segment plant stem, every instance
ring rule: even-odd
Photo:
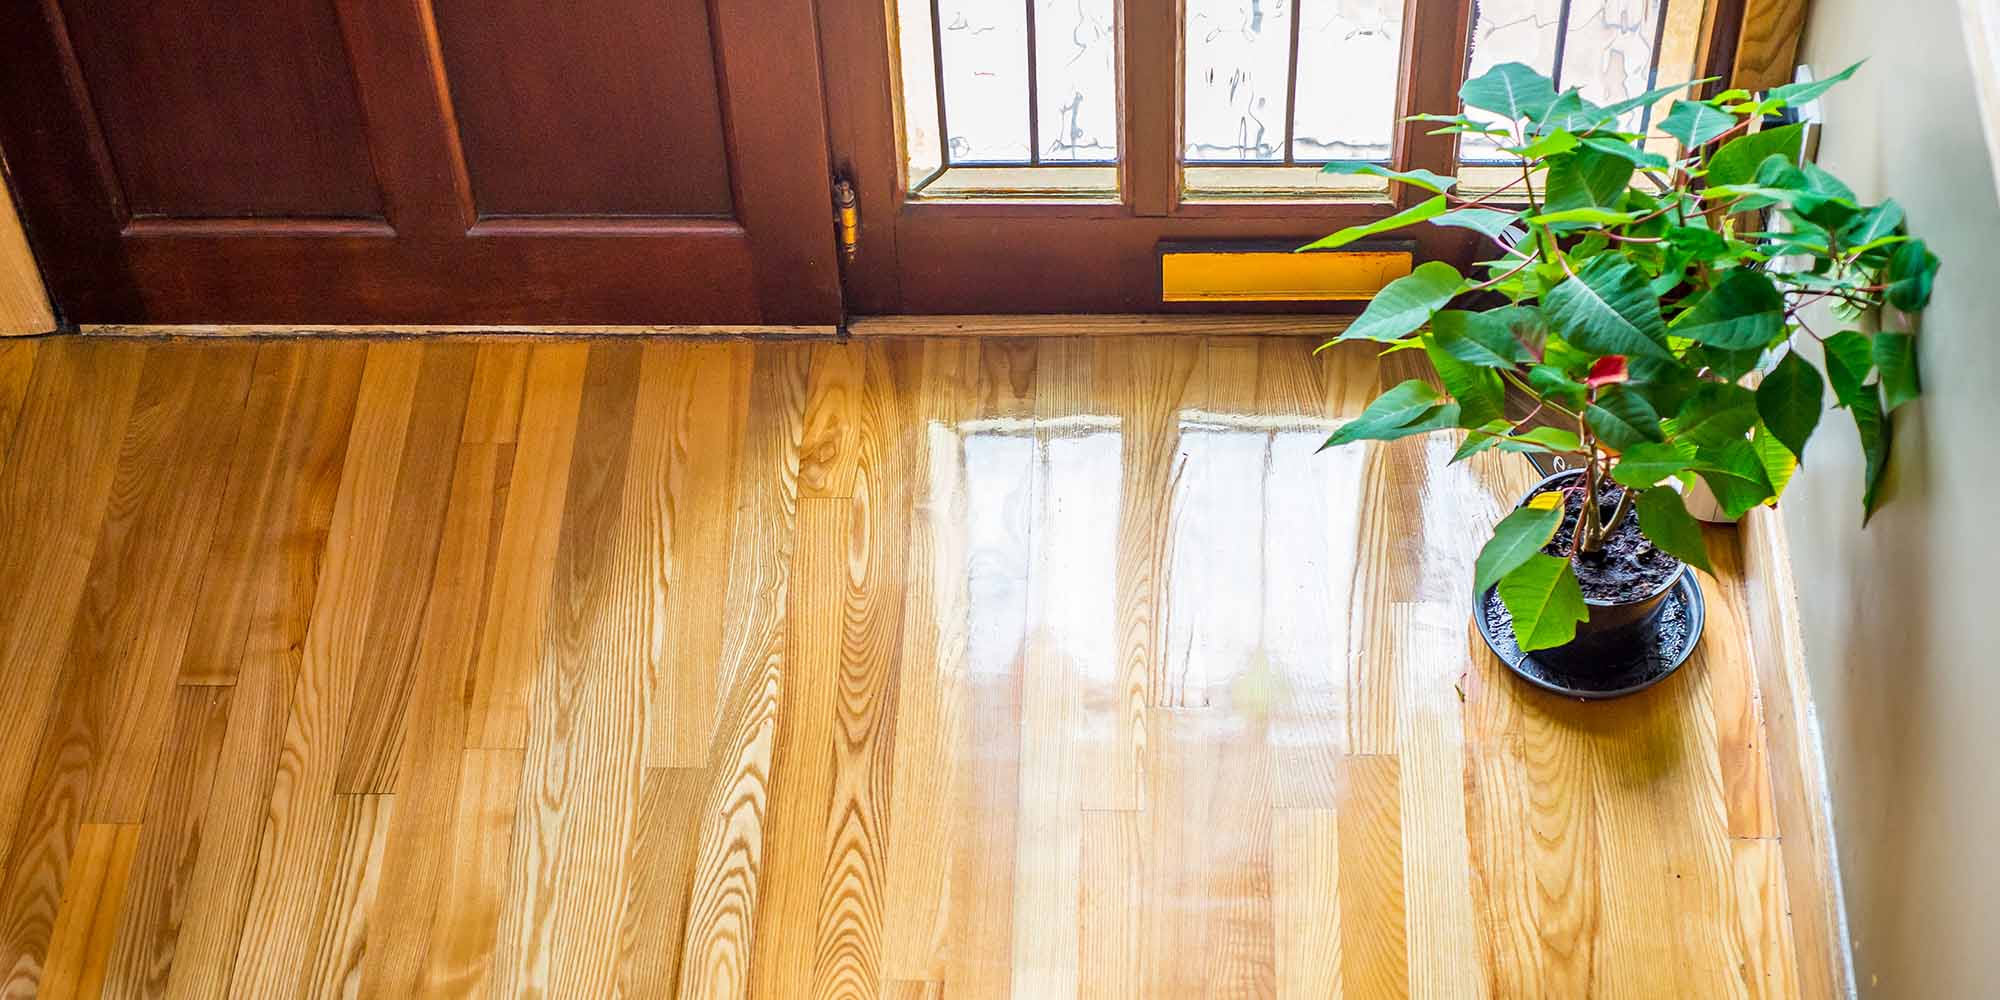
[[[1632,508],[1636,491],[1628,487],[1623,489],[1620,499],[1609,522],[1605,525],[1603,533],[1606,538],[1621,525],[1629,514]]]

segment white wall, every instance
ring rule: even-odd
[[[1937,998],[2000,996],[2000,616],[2000,277],[2000,209],[1957,0],[1814,0],[1804,55],[1821,77],[1865,56],[1869,65],[1825,99],[1826,126],[1818,160],[1871,200],[1893,195],[1945,265],[1919,341],[1927,397],[1898,412],[1888,503],[1865,532],[1861,529],[1861,455],[1847,414],[1830,412],[1782,506],[1793,553],[1809,667],[1829,772],[1858,985],[1863,996]]]

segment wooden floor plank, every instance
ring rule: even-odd
[[[491,996],[492,970],[509,881],[508,868],[522,785],[524,750],[472,748],[463,751],[451,829],[438,856],[445,858],[444,879],[426,937],[428,943],[418,987],[411,996]]]
[[[756,348],[740,474],[741,498],[735,515],[727,595],[723,603],[728,630],[722,660],[718,662],[716,739],[712,747],[681,968],[680,996],[691,998],[747,997],[759,913],[774,742],[778,726],[781,689],[787,666],[787,611],[798,506],[799,451],[806,403],[808,353],[797,344],[763,344]]]
[[[537,346],[529,358],[522,398],[514,466],[496,559],[511,570],[497,578],[488,602],[479,652],[468,685],[467,746],[525,748],[528,692],[539,661],[555,552],[559,540],[586,365],[590,348],[586,343]]]
[[[1794,870],[1795,766],[1797,698],[1767,717],[1739,538],[1710,528],[1709,637],[1673,680],[1633,698],[1582,705],[1519,684],[1465,621],[1474,555],[1535,473],[1494,451],[1454,465],[1454,433],[1318,453],[1319,444],[1412,359],[1291,338],[1139,338],[524,343],[35,343],[30,361],[0,353],[0,514],[0,663],[21,695],[0,709],[0,960],[15,993],[222,996],[1132,997],[1812,996],[1826,932],[1792,922],[1829,911],[1814,869]]]
[[[318,921],[318,894],[327,866],[339,848],[334,795],[357,677],[379,655],[413,641],[409,636],[375,626],[374,611],[380,606],[386,620],[408,628],[409,605],[420,605],[429,577],[400,564],[396,557],[435,538],[440,525],[402,520],[396,513],[409,507],[428,508],[450,484],[429,449],[454,442],[462,413],[440,415],[423,404],[426,396],[446,392],[469,377],[469,358],[411,342],[370,345],[347,453],[369,459],[347,463],[328,537],[325,560],[299,665],[288,697],[279,764],[258,841],[257,862],[228,989],[236,995],[274,995],[300,989],[307,971],[301,958],[311,948]],[[398,590],[381,589],[390,580]]]
[[[33,340],[11,340],[0,343],[0,469],[4,467],[18,419],[25,405],[40,342]]]
[[[308,964],[307,993],[314,997],[358,996],[365,955],[371,944],[371,928],[376,906],[385,845],[392,825],[396,796],[372,794],[337,794],[334,822],[338,847],[327,869],[325,882],[317,894],[320,904],[318,928]]]
[[[962,749],[967,718],[967,649],[969,617],[966,440],[961,424],[973,414],[980,349],[976,341],[926,341],[915,413],[921,429],[912,444],[911,474],[922,476],[914,485],[905,568],[903,621],[889,809],[889,863],[884,890],[884,973],[893,980],[909,983],[940,982],[950,903],[950,858],[959,835],[965,770]]]
[[[384,856],[379,894],[395,904],[382,907],[372,923],[379,931],[363,959],[362,982],[364,995],[414,996],[432,958],[440,956],[433,933],[439,914],[461,904],[476,912],[466,888],[450,894],[445,889],[458,867],[438,861],[481,841],[460,839],[461,828],[477,814],[461,815],[460,809],[484,809],[484,796],[461,796],[460,774],[488,760],[462,751],[465,715],[464,685],[479,642],[481,618],[496,571],[495,554],[514,446],[470,443],[460,445],[416,658],[416,682],[411,691],[397,784],[401,795]],[[478,953],[488,954],[493,938],[490,922]],[[508,773],[518,777],[518,760]]]
[[[235,688],[185,684],[178,689],[168,737],[151,788],[130,891],[109,966],[107,985],[110,995],[160,995],[166,992],[183,920],[191,904],[189,883],[202,847],[203,824],[228,731],[230,707]]]
[[[638,834],[632,842],[623,919],[619,937],[621,955],[615,995],[623,997],[673,996],[680,981],[680,966],[699,829],[699,806],[708,783],[705,770],[690,768],[652,768],[645,774]]]
[[[216,537],[202,568],[204,603],[191,630],[181,669],[182,680],[235,685],[217,772],[230,778],[213,786],[201,820],[200,842],[184,895],[187,904],[172,955],[154,955],[154,963],[170,963],[168,994],[195,997],[226,997],[256,873],[260,840],[284,748],[289,701],[303,654],[346,460],[367,353],[362,345],[344,344],[316,348],[300,345],[261,345],[259,382],[244,415],[257,429],[238,450]],[[241,602],[242,608],[208,614],[209,602]],[[254,545],[223,544],[234,533],[257,540]]]
[[[672,387],[658,400],[667,409],[658,422],[671,441],[671,460],[664,485],[665,515],[671,535],[671,581],[667,593],[664,670],[655,670],[650,697],[649,767],[705,768],[715,735],[719,674],[727,623],[724,619],[733,536],[729,529],[737,504],[752,355],[747,343],[677,345],[648,352]],[[642,393],[641,407],[655,406],[652,393]]]
[[[67,341],[40,352],[13,438],[9,462],[0,472],[0,672],[9,678],[10,696],[0,714],[0,842],[11,843],[63,669],[63,661],[109,503],[122,439],[135,401],[146,356],[143,350]]]
[[[618,924],[638,818],[645,753],[648,658],[659,596],[656,583],[666,541],[660,525],[645,522],[646,506],[627,502],[651,488],[631,475],[642,344],[593,346],[585,377],[540,660],[528,697],[529,719],[521,801],[516,815],[509,883],[494,966],[494,991],[505,996],[545,993],[608,996],[617,979],[619,955],[616,937],[598,929]]]
[[[854,473],[844,572],[840,581],[841,627],[831,748],[833,780],[822,836],[825,870],[820,880],[811,994],[818,997],[877,997],[882,991],[886,859],[904,605],[903,594],[914,475],[907,436],[922,359],[919,345],[898,342],[852,346],[862,370],[853,412]]]
[[[228,464],[228,447],[247,385],[253,350],[240,346],[230,353],[185,355],[147,367],[122,444],[113,486],[63,664],[63,682],[52,709],[12,842],[0,897],[0,942],[12,989],[34,984],[81,821],[138,822],[162,745],[195,589],[193,577],[177,570],[206,550]]]
[[[48,997],[97,997],[104,991],[107,965],[141,832],[140,824],[87,823],[80,829],[79,840],[52,933],[47,967],[37,995]]]

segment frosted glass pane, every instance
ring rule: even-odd
[[[1186,10],[1185,159],[1189,161],[1241,160],[1282,161],[1289,68],[1290,0],[1188,0]]]
[[[1310,162],[1333,160],[1387,160],[1390,154],[1399,70],[1403,0],[1301,0],[1293,154],[1296,160]]]
[[[939,7],[950,162],[1025,163],[1029,161],[1027,8],[1023,3],[994,0],[942,0]]]
[[[1663,0],[1573,0],[1563,58],[1562,85],[1578,87],[1586,99],[1600,105],[1609,105],[1644,93],[1650,88],[1654,50]],[[1626,130],[1636,130],[1644,111],[1635,109],[1621,124]],[[1659,81],[1678,84],[1680,78]]]
[[[1476,0],[1468,79],[1479,76],[1494,66],[1510,62],[1523,63],[1546,75],[1553,75],[1557,33],[1562,5],[1561,0]],[[1467,135],[1461,143],[1461,159],[1469,161],[1499,159],[1498,144],[1483,137]],[[1490,121],[1495,117],[1484,112],[1470,111],[1473,118]]]
[[[897,36],[901,65],[901,90],[907,173],[911,184],[915,185],[942,167],[942,140],[938,133],[938,112],[934,73],[935,57],[929,3],[899,2]]]
[[[1039,141],[1044,162],[1115,162],[1118,152],[1118,131],[1116,65],[1117,42],[1113,0],[1034,0]]]

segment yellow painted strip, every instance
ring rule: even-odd
[[[1163,302],[1240,301],[1330,301],[1367,300],[1388,283],[1411,272],[1412,254],[1404,251],[1323,253],[1191,251],[1164,253],[1161,257]]]

